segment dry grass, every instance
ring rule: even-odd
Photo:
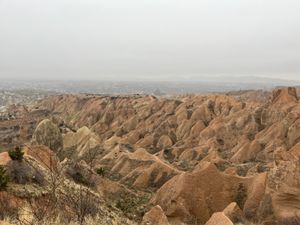
[[[94,217],[89,217],[85,219],[84,225],[137,225],[137,223],[131,221],[125,218],[118,217],[110,218],[104,218],[98,215]],[[63,215],[56,218],[50,219],[36,223],[32,223],[32,224],[39,225],[80,225],[80,223],[73,221],[66,223],[63,218]],[[13,224],[19,225],[24,225],[27,223],[17,222],[12,220],[8,218],[7,218],[2,221],[0,221],[0,225],[6,225]]]

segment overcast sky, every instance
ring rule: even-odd
[[[123,79],[143,78],[148,79],[164,79],[209,76],[266,76],[287,79],[300,79],[300,0],[295,0],[0,0],[0,79],[14,78],[18,79],[31,78],[54,79],[107,79],[119,77]]]

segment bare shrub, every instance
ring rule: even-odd
[[[45,148],[43,153],[40,149],[37,150],[29,146],[26,147],[31,151],[34,156],[34,158],[38,160],[40,164],[44,169],[46,171],[45,176],[45,180],[47,180],[47,186],[49,187],[50,191],[50,195],[53,202],[57,202],[58,195],[58,191],[63,185],[66,178],[65,177],[63,173],[64,170],[55,154],[50,150],[46,149]]]
[[[38,160],[40,164],[44,169],[47,183],[47,187],[49,187],[49,195],[39,198],[35,198],[28,200],[34,219],[34,224],[38,224],[46,218],[50,220],[59,216],[59,214],[64,214],[64,219],[63,224],[67,224],[74,218],[76,218],[76,222],[81,225],[84,224],[87,217],[93,217],[99,213],[100,211],[99,205],[101,204],[99,197],[88,188],[93,184],[93,176],[97,176],[89,166],[83,170],[79,164],[70,165],[68,162],[64,163],[60,163],[56,155],[49,152],[44,154],[40,153],[34,154],[34,157]],[[67,179],[66,174],[71,176],[77,184],[71,182]],[[90,163],[92,163],[92,156]],[[31,150],[35,152],[35,149]]]
[[[2,192],[1,194],[0,192],[0,220],[3,220],[8,217],[11,218],[17,218],[18,214],[18,204],[17,200],[12,199],[6,192]]]
[[[25,161],[21,161],[15,160],[17,161],[13,161],[9,162],[8,167],[8,173],[11,180],[19,184],[25,184],[29,182],[34,182],[39,184],[43,184],[44,180],[43,175],[36,169],[31,166],[26,162]]]
[[[88,165],[92,168],[94,167],[98,157],[102,155],[104,151],[104,149],[98,146],[97,147],[91,148],[86,152],[82,158],[87,164]],[[90,146],[89,143],[88,146]]]
[[[95,182],[93,178],[93,171],[90,171],[90,168],[86,168],[82,166],[77,163],[71,163],[66,169],[66,174],[72,178],[76,183],[85,185],[86,186],[91,186],[89,187],[95,186]]]
[[[9,180],[9,175],[8,177],[6,169],[2,166],[0,166],[0,191],[5,189]]]
[[[81,225],[84,224],[85,221],[87,217],[92,216],[92,217],[96,215],[99,211],[98,204],[99,204],[99,200],[86,188],[81,185],[80,184],[79,189],[75,190],[71,193],[70,192],[65,195],[63,199],[64,199],[64,201],[70,209],[72,213],[76,218],[77,222]]]
[[[58,216],[60,210],[57,207],[52,200],[51,196],[49,195],[48,195],[41,197],[37,198],[33,198],[27,199],[27,203],[30,207],[30,208],[33,218],[34,223],[38,223],[46,219],[49,219],[57,217],[57,214]]]

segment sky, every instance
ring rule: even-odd
[[[125,0],[0,0],[0,79],[141,79],[151,80],[188,79],[216,76],[221,78],[231,76],[243,77],[260,76],[285,79],[300,80],[300,0],[294,0]]]

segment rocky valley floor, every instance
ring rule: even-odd
[[[0,115],[0,219],[5,224],[109,224],[176,225],[300,225],[300,104],[296,88],[281,88],[272,92],[256,91],[245,91],[223,94],[174,96],[170,98],[138,95],[122,96],[69,95],[50,96],[31,105],[13,105]]]

